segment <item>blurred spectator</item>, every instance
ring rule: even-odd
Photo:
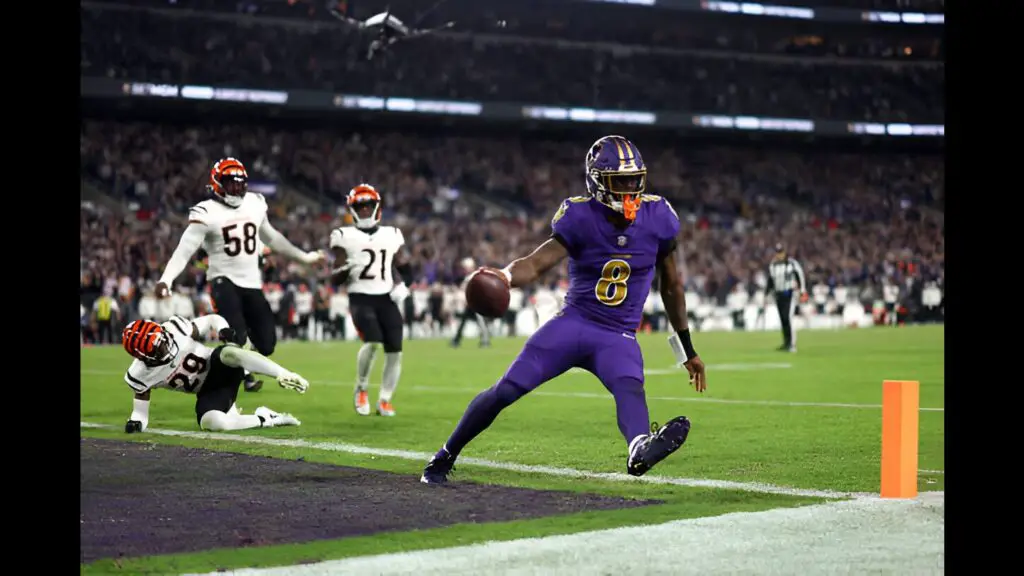
[[[414,97],[503,101],[623,109],[695,111],[821,119],[899,121],[940,124],[944,117],[944,69],[942,65],[837,65],[814,58],[768,59],[733,58],[669,50],[625,49],[604,43],[570,47],[554,42],[495,36],[438,35],[395,46],[388,57],[366,62],[360,36],[337,26],[301,20],[288,25],[277,19],[132,9],[83,9],[81,74],[142,81],[211,84],[278,89],[303,89]],[[907,43],[829,44],[819,38],[827,53],[848,52],[858,55],[936,52],[927,39]],[[767,42],[775,52],[813,52],[817,44],[804,35]],[[706,47],[702,42],[690,41],[691,46]]]
[[[280,157],[272,166],[281,179],[322,178],[339,194],[361,180],[375,183],[385,196],[384,219],[403,228],[415,266],[417,282],[454,284],[461,278],[456,263],[468,255],[483,263],[504,264],[548,237],[550,218],[561,198],[581,190],[579,167],[583,146],[577,142],[520,141],[514,138],[440,138],[384,132],[342,136],[324,131],[285,133],[253,127],[177,127],[86,121],[82,127],[83,168],[87,177],[99,179],[96,168],[106,162],[121,179],[112,192],[137,189],[137,178],[148,178],[159,192],[152,204],[159,217],[142,217],[135,211],[117,215],[86,204],[82,210],[82,297],[88,308],[106,287],[117,292],[128,315],[138,308],[138,299],[148,291],[178,240],[183,224],[171,224],[171,218],[204,196],[205,172],[232,139],[248,140],[247,131],[259,135],[243,160]],[[641,144],[648,157],[650,192],[669,196],[684,223],[681,235],[682,262],[688,290],[723,303],[736,284],[757,287],[759,270],[775,242],[783,242],[804,265],[809,281],[843,285],[870,299],[884,278],[914,278],[940,281],[944,274],[943,165],[941,156],[886,155],[689,146],[685,148]],[[326,204],[325,211],[277,211],[279,200],[270,197],[273,224],[304,249],[323,247],[331,229],[342,224],[338,204]],[[452,209],[489,194],[520,199],[523,214],[493,217]],[[271,255],[267,260],[267,282],[296,286],[299,269]],[[202,265],[193,266],[181,279],[195,297],[203,287]],[[188,141],[201,142],[208,148],[180,156],[182,165],[171,162]],[[458,200],[438,201],[458,182],[469,184]],[[543,282],[556,282],[565,272],[564,267]],[[266,149],[280,146],[276,156]]]

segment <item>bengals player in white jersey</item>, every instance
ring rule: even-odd
[[[384,416],[393,416],[395,412],[391,401],[401,372],[403,321],[399,306],[410,293],[406,283],[411,281],[411,269],[403,249],[405,243],[403,234],[397,227],[380,225],[382,197],[370,184],[360,184],[350,191],[347,198],[347,207],[355,226],[337,228],[330,234],[330,247],[334,260],[331,279],[335,285],[346,284],[353,322],[363,343],[357,355],[357,373],[354,397],[355,411],[361,415],[369,415],[368,388],[369,375],[379,348],[383,348],[385,355],[382,382],[377,405],[377,413]]]
[[[257,352],[245,350],[233,343],[223,344],[215,348],[206,347],[199,338],[216,330],[221,341],[231,340],[233,336],[227,322],[219,315],[208,315],[192,320],[175,315],[161,325],[151,320],[136,320],[126,326],[122,333],[123,348],[135,358],[123,378],[134,393],[133,409],[124,429],[129,433],[144,431],[148,425],[151,394],[154,389],[162,388],[196,395],[195,409],[197,421],[202,429],[213,431],[225,431],[301,424],[293,416],[261,406],[251,415],[241,415],[234,403],[246,370],[276,378],[281,386],[304,394],[309,383],[300,376],[285,369]]]
[[[212,191],[212,198],[200,202],[190,209],[188,225],[156,286],[157,298],[166,297],[173,282],[185,268],[193,254],[202,246],[210,259],[206,276],[212,286],[211,295],[217,311],[234,330],[236,344],[243,345],[248,341],[262,355],[269,356],[274,352],[277,338],[273,313],[262,291],[261,242],[275,252],[308,265],[320,263],[325,255],[320,251],[306,252],[296,247],[271,225],[267,217],[267,203],[262,194],[247,192],[248,173],[240,161],[229,157],[216,162],[210,172],[208,190]],[[262,385],[247,375],[246,391],[257,391]]]

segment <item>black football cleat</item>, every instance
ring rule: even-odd
[[[690,421],[684,416],[679,416],[671,420],[659,429],[656,424],[652,424],[652,434],[643,438],[631,449],[627,464],[627,473],[634,476],[641,476],[681,447],[686,441],[691,425]]]
[[[422,483],[439,485],[447,482],[448,477],[454,469],[456,457],[451,455],[445,448],[443,448],[431,458],[424,470],[420,480]]]
[[[244,381],[243,387],[246,392],[258,392],[262,388],[263,384],[262,380],[257,379],[251,375]]]

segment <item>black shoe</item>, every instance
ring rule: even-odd
[[[445,448],[441,448],[431,459],[425,468],[421,477],[420,482],[427,484],[443,484],[447,481],[448,477],[454,469],[456,457],[451,455]]]
[[[263,384],[262,380],[260,380],[253,378],[249,378],[244,383],[244,390],[247,392],[258,392],[262,388]]]
[[[684,416],[679,416],[671,420],[659,429],[656,424],[652,424],[652,434],[640,440],[630,453],[627,463],[627,472],[634,476],[641,476],[678,449],[685,443],[691,426],[690,421]]]

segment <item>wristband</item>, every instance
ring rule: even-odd
[[[509,269],[510,267],[504,268],[499,270],[505,279],[507,284],[511,286],[512,275]]]
[[[692,344],[689,329],[679,331],[669,337],[669,343],[676,356],[679,365],[683,364],[689,360],[697,356]]]

